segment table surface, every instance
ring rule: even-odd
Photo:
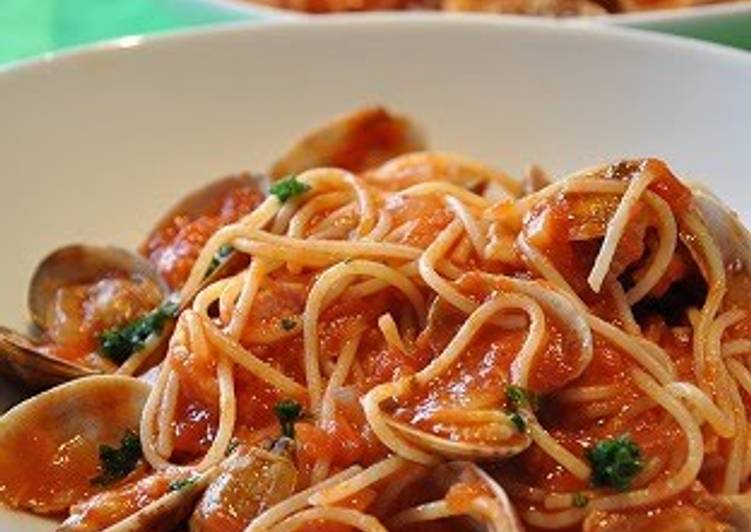
[[[144,34],[242,20],[262,20],[268,16],[260,14],[256,15],[205,4],[198,0],[0,0],[0,64],[31,58],[46,53],[80,45],[127,35]],[[709,25],[684,24],[673,27],[656,27],[650,29],[708,40],[751,49],[751,18],[742,17],[729,26],[726,22],[720,27]]]

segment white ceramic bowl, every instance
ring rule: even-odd
[[[145,40],[132,38],[7,70],[0,77],[0,247],[4,254],[0,269],[0,323],[22,327],[25,320],[25,290],[34,264],[55,246],[78,241],[135,246],[158,216],[177,196],[208,179],[242,169],[262,169],[300,133],[332,115],[366,103],[381,102],[408,113],[425,125],[435,147],[466,153],[517,173],[529,161],[537,161],[558,173],[622,157],[648,155],[666,158],[680,175],[703,180],[751,219],[751,191],[748,187],[751,125],[751,56],[723,48],[624,30],[482,17],[379,17],[341,17],[312,24],[282,23],[199,32]],[[0,512],[0,530],[34,530],[32,518]]]

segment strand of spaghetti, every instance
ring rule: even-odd
[[[455,511],[450,508],[445,500],[442,499],[437,501],[421,504],[398,513],[389,523],[391,528],[395,530],[403,528],[413,523],[436,520],[457,515]]]
[[[462,294],[453,286],[439,275],[435,269],[435,262],[445,254],[456,239],[460,236],[463,231],[462,223],[459,219],[455,219],[441,232],[425,251],[419,259],[418,264],[420,274],[425,283],[447,301],[469,315],[477,307],[476,303]]]
[[[319,363],[318,326],[318,318],[322,308],[325,296],[329,289],[342,278],[355,275],[365,275],[375,277],[388,282],[401,291],[414,307],[421,325],[424,326],[426,313],[425,305],[422,295],[412,282],[397,270],[376,262],[361,260],[340,263],[328,269],[322,273],[313,285],[310,290],[303,315],[303,330],[305,370],[311,410],[315,413],[319,412],[322,393]]]
[[[214,304],[217,300],[221,300],[222,295],[226,292],[235,290],[239,293],[242,279],[240,274],[232,277],[218,280],[200,290],[196,295],[191,306],[192,310],[198,314],[207,315],[209,307]]]
[[[370,233],[367,234],[364,239],[370,241],[379,241],[383,240],[392,227],[393,218],[390,212],[386,210],[380,210],[378,221]]]
[[[622,285],[617,279],[607,284],[611,296],[615,305],[615,308],[621,322],[622,328],[628,333],[634,335],[641,335],[641,328],[634,317],[633,312],[627,301]]]
[[[462,222],[466,232],[478,256],[482,256],[484,250],[486,246],[486,238],[479,225],[478,221],[472,215],[466,205],[456,198],[452,196],[446,196],[445,201],[449,207]]]
[[[573,508],[557,512],[545,512],[537,510],[527,510],[522,512],[522,517],[524,521],[535,527],[548,530],[570,528],[582,521],[587,514],[588,509]]]
[[[654,178],[654,174],[647,163],[639,175],[631,180],[623,196],[619,205],[607,226],[604,237],[593,266],[587,279],[589,286],[598,294],[603,281],[610,268],[611,263],[620,240],[625,231],[632,210],[646,189]]]
[[[360,466],[354,465],[345,470],[334,475],[322,482],[316,485],[301,491],[267,509],[250,522],[244,532],[264,532],[268,531],[270,527],[288,516],[293,514],[299,510],[308,506],[308,498],[315,493],[319,491],[335,485],[348,479],[363,470]]]
[[[224,245],[229,243],[236,237],[243,234],[246,230],[261,228],[271,221],[281,206],[281,203],[276,196],[272,195],[262,202],[256,209],[233,224],[228,225],[215,232],[204,245],[194,263],[188,278],[180,292],[182,300],[194,293],[201,283],[217,251]]]
[[[332,259],[338,259],[356,256],[361,257],[378,257],[411,260],[418,258],[423,253],[420,249],[406,245],[381,242],[324,240],[307,241],[280,235],[276,235],[260,230],[248,230],[239,238],[233,239],[233,244],[240,249],[247,247],[249,243],[258,243],[281,247],[286,249],[318,255]]]
[[[374,227],[376,220],[375,210],[371,194],[359,179],[349,172],[340,169],[332,168],[323,168],[306,171],[297,178],[302,182],[313,186],[316,180],[321,178],[328,179],[334,176],[353,189],[357,197],[360,214],[360,221],[357,228],[357,235],[361,237],[368,233]]]
[[[534,307],[540,308],[530,297],[522,294],[506,293],[499,293],[493,298],[485,302],[469,315],[464,323],[441,353],[424,368],[408,379],[416,383],[425,384],[448,370],[457,360],[468,346],[470,342],[484,324],[500,311],[508,309],[518,309],[528,312],[535,312]],[[532,356],[539,348],[544,337],[544,322],[542,327],[531,325],[517,358],[525,359]]]
[[[288,199],[283,203],[276,213],[271,224],[270,231],[275,234],[281,234],[286,233],[292,216],[296,213],[302,203],[305,196],[299,196]]]
[[[724,342],[722,345],[722,357],[732,357],[738,355],[751,353],[751,340],[747,339],[737,339]]]
[[[163,335],[169,335],[171,327],[168,323],[160,335],[151,335],[144,347],[130,357],[115,370],[115,374],[124,375],[134,375],[153,354],[158,347],[162,344]]]
[[[631,357],[641,366],[644,368],[662,384],[666,384],[674,380],[676,373],[675,366],[671,363],[667,368],[655,359],[636,339],[609,323],[589,313],[586,318],[592,330],[596,333],[604,337]]]
[[[544,278],[575,300],[582,309],[586,307],[574,290],[546,256],[527,240],[523,232],[520,232],[516,240],[516,245],[532,268],[536,270]]]
[[[533,441],[547,454],[568,471],[579,479],[586,480],[590,478],[591,470],[588,465],[555,440],[539,423],[533,413],[527,413],[524,417],[527,424],[529,434]]]
[[[289,221],[287,232],[288,236],[296,238],[302,238],[305,232],[305,227],[314,215],[331,208],[340,207],[350,202],[352,195],[347,192],[331,192],[316,196],[305,203],[305,205],[298,209]]]
[[[392,475],[407,465],[407,461],[397,455],[393,455],[370,466],[359,473],[340,483],[333,486],[317,492],[308,499],[309,504],[316,506],[329,506],[348,498],[368,487]]]
[[[336,364],[328,382],[321,401],[321,413],[318,422],[319,427],[325,430],[328,428],[334,419],[336,401],[335,396],[345,381],[357,352],[362,333],[360,332],[354,337],[346,341],[337,359]],[[311,483],[318,483],[328,476],[331,460],[331,456],[319,456],[315,462],[311,474]]]
[[[697,409],[703,420],[706,420],[717,434],[723,438],[730,438],[734,436],[736,431],[733,417],[727,415],[717,407],[705,393],[699,388],[693,384],[686,382],[673,382],[666,385],[665,389],[674,396],[688,401],[693,407]]]
[[[174,370],[170,369],[168,375],[161,403],[157,413],[157,433],[156,450],[163,458],[167,459],[171,456],[174,446],[174,435],[171,424],[174,418],[176,410],[179,391],[179,380]]]
[[[590,501],[589,510],[613,511],[642,506],[655,505],[685,490],[693,483],[701,468],[704,451],[704,445],[701,430],[688,410],[683,406],[681,402],[669,393],[654,379],[640,369],[633,369],[630,374],[636,385],[648,396],[656,402],[674,418],[685,435],[687,445],[686,458],[679,471],[671,477],[659,480],[644,488],[635,491],[603,497]]]
[[[380,442],[397,454],[410,461],[426,465],[431,465],[438,462],[438,458],[421,450],[407,442],[390,427],[380,407],[382,402],[397,396],[407,388],[402,381],[384,383],[374,387],[363,396],[360,400],[368,423]]]
[[[237,408],[234,383],[233,368],[233,362],[229,357],[219,354],[217,364],[217,379],[219,387],[219,422],[214,438],[207,452],[195,467],[199,470],[205,470],[222,460],[230,443],[234,430],[237,414]],[[208,350],[203,318],[196,314],[190,313],[188,325],[190,330],[198,336],[203,349]],[[195,344],[191,342],[192,347],[195,351]]]
[[[628,187],[628,183],[623,181],[619,181],[607,179],[600,177],[582,177],[565,181],[563,188],[563,194],[576,193],[595,193],[621,195],[625,193]]]
[[[417,184],[402,190],[400,194],[405,196],[416,195],[424,195],[437,193],[441,193],[455,197],[466,205],[482,209],[488,208],[489,203],[485,198],[466,189],[447,182],[432,181],[429,182]]]
[[[270,384],[286,395],[299,399],[307,395],[307,389],[269,364],[259,359],[240,345],[237,341],[231,338],[216,328],[212,322],[205,322],[205,328],[209,341],[227,357],[261,380]]]
[[[497,409],[480,409],[454,408],[446,407],[435,411],[428,417],[433,421],[440,423],[452,423],[456,422],[467,423],[508,423],[509,417],[505,412]]]
[[[679,217],[679,222],[683,229],[681,233],[681,240],[689,250],[702,272],[708,287],[708,292],[703,305],[698,315],[698,319],[694,318],[693,348],[694,354],[694,371],[698,385],[707,393],[713,393],[708,382],[709,378],[705,373],[705,347],[708,331],[719,309],[726,290],[726,281],[724,267],[721,255],[717,247],[707,229],[699,217],[689,211]]]
[[[745,406],[738,389],[738,382],[743,386],[751,384],[748,370],[737,361],[731,359],[727,361],[732,369],[735,380],[728,378],[728,388],[733,405],[737,429],[727,461],[722,492],[728,494],[734,494],[740,491],[741,484],[745,479],[745,473],[747,465],[749,445],[748,436],[748,423]]]
[[[741,321],[745,316],[745,311],[737,309],[722,313],[710,325],[705,343],[705,363],[709,370],[713,384],[714,393],[721,410],[729,416],[733,416],[734,408],[729,389],[723,384],[730,379],[721,353],[721,343],[722,337],[726,330]]]
[[[337,359],[335,368],[328,382],[323,396],[321,408],[321,413],[318,426],[325,427],[333,420],[335,408],[335,396],[338,391],[344,384],[348,375],[356,354],[362,336],[362,332],[351,338],[346,341]]]
[[[168,380],[171,369],[170,364],[170,357],[180,352],[187,354],[187,338],[184,317],[188,312],[184,312],[178,322],[169,344],[167,357],[161,366],[156,381],[151,389],[144,406],[141,416],[139,427],[140,440],[144,459],[156,470],[162,470],[172,465],[160,455],[156,447],[155,426],[158,408],[161,404],[162,396]]]
[[[405,346],[400,335],[398,328],[393,318],[390,313],[384,313],[378,320],[378,326],[389,348],[396,349],[402,352],[406,352]]]
[[[556,400],[563,403],[575,403],[596,401],[615,398],[621,392],[622,388],[619,384],[609,384],[605,385],[582,386],[564,389],[556,393]]]
[[[366,532],[388,532],[386,528],[374,517],[353,509],[333,507],[318,507],[308,509],[289,517],[282,522],[272,527],[269,532],[293,532],[308,523],[314,523],[320,521],[332,523],[339,523]]]
[[[240,337],[243,328],[246,324],[254,300],[258,292],[262,280],[269,270],[267,263],[263,260],[258,258],[252,261],[243,280],[242,288],[232,313],[231,319],[226,329],[229,336],[236,340]]]
[[[643,198],[657,217],[658,248],[645,272],[632,288],[627,292],[626,297],[629,304],[633,305],[639,301],[653,289],[664,275],[675,252],[677,241],[677,225],[669,205],[656,194],[646,191]]]
[[[247,280],[248,272],[246,269],[245,271],[227,280],[225,287],[219,296],[219,316],[222,323],[229,323],[231,319],[238,296]],[[205,303],[202,301],[200,306],[194,305],[192,309],[203,315],[208,315],[209,306],[213,304],[216,300],[212,298],[206,298]],[[198,294],[203,294],[203,291]]]

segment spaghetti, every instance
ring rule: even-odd
[[[702,202],[657,159],[626,161],[582,172],[522,196],[523,187],[496,171],[458,157],[426,152],[405,155],[362,171],[315,167],[279,182],[264,201],[205,240],[180,288],[182,296],[199,291],[181,311],[141,417],[140,440],[146,465],[156,472],[218,473],[226,485],[233,477],[225,462],[245,449],[263,449],[264,455],[247,455],[295,472],[295,482],[265,484],[270,465],[248,477],[270,489],[264,496],[244,487],[254,510],[205,516],[201,524],[240,530],[459,530],[473,520],[490,530],[615,530],[628,519],[634,530],[666,529],[662,515],[700,515],[703,523],[733,527],[734,512],[725,496],[747,493],[751,468],[748,417],[751,388],[747,258],[742,250],[729,251]],[[226,248],[249,259],[217,281],[201,286],[213,257]],[[214,505],[244,506],[209,486],[204,497],[216,497]],[[297,190],[291,198],[279,193],[280,184]]]

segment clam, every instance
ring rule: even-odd
[[[523,532],[524,529],[519,520],[508,497],[502,487],[482,469],[472,462],[454,461],[437,466],[428,480],[434,487],[445,494],[444,508],[436,512],[442,517],[459,517],[470,529],[491,532]],[[419,506],[396,515],[391,523],[394,528],[400,528],[421,521],[421,507]]]
[[[267,195],[269,186],[268,179],[262,174],[243,173],[218,179],[186,195],[171,207],[159,220],[139,248],[139,252],[148,258],[155,268],[174,290],[181,288],[203,244],[219,226],[234,222],[243,215],[253,210]],[[221,259],[221,268],[216,268],[211,273],[211,281],[220,277],[238,257],[233,253]],[[195,226],[177,250],[170,247],[181,231],[185,231],[190,228],[191,224]],[[200,221],[208,218],[212,218],[214,222],[202,226]],[[182,303],[186,306],[190,301],[190,297],[185,297]],[[170,249],[169,253],[164,253],[165,249]]]
[[[425,144],[422,132],[406,117],[394,114],[381,107],[365,107],[340,117],[321,127],[316,129],[301,139],[278,161],[272,167],[271,174],[274,179],[318,167],[337,167],[357,173],[377,166],[392,158],[407,153],[424,149]]]
[[[727,206],[715,195],[701,187],[694,187],[692,191],[695,205],[713,238],[718,246],[726,264],[734,263],[738,266],[742,266],[746,271],[751,271],[751,235],[740,219],[737,213]]]
[[[14,407],[0,418],[0,500],[9,506],[39,513],[59,513],[81,499],[106,488],[98,479],[103,479],[104,471],[100,462],[100,445],[115,446],[140,425],[139,421],[150,387],[136,378],[99,375],[78,379],[38,395]]]
[[[231,532],[244,530],[252,520],[270,507],[286,499],[295,492],[298,474],[297,470],[289,456],[293,441],[282,437],[271,451],[241,446],[227,459],[221,464],[219,474],[206,490],[190,520],[190,529],[195,532]]]
[[[28,294],[28,304],[33,323],[41,333],[38,341],[7,328],[0,328],[0,371],[32,389],[46,388],[79,377],[99,372],[112,372],[117,368],[111,361],[97,354],[99,335],[107,330],[119,328],[144,315],[159,305],[169,292],[166,285],[145,260],[120,248],[79,245],[70,245],[55,251],[42,261],[33,275]]]
[[[174,469],[154,473],[139,480],[112,490],[97,494],[90,498],[73,506],[70,515],[58,528],[58,532],[94,532],[104,529],[110,532],[148,532],[156,530],[175,530],[186,521],[194,507],[197,500],[215,476],[215,469],[204,472],[191,471],[185,472]]]

